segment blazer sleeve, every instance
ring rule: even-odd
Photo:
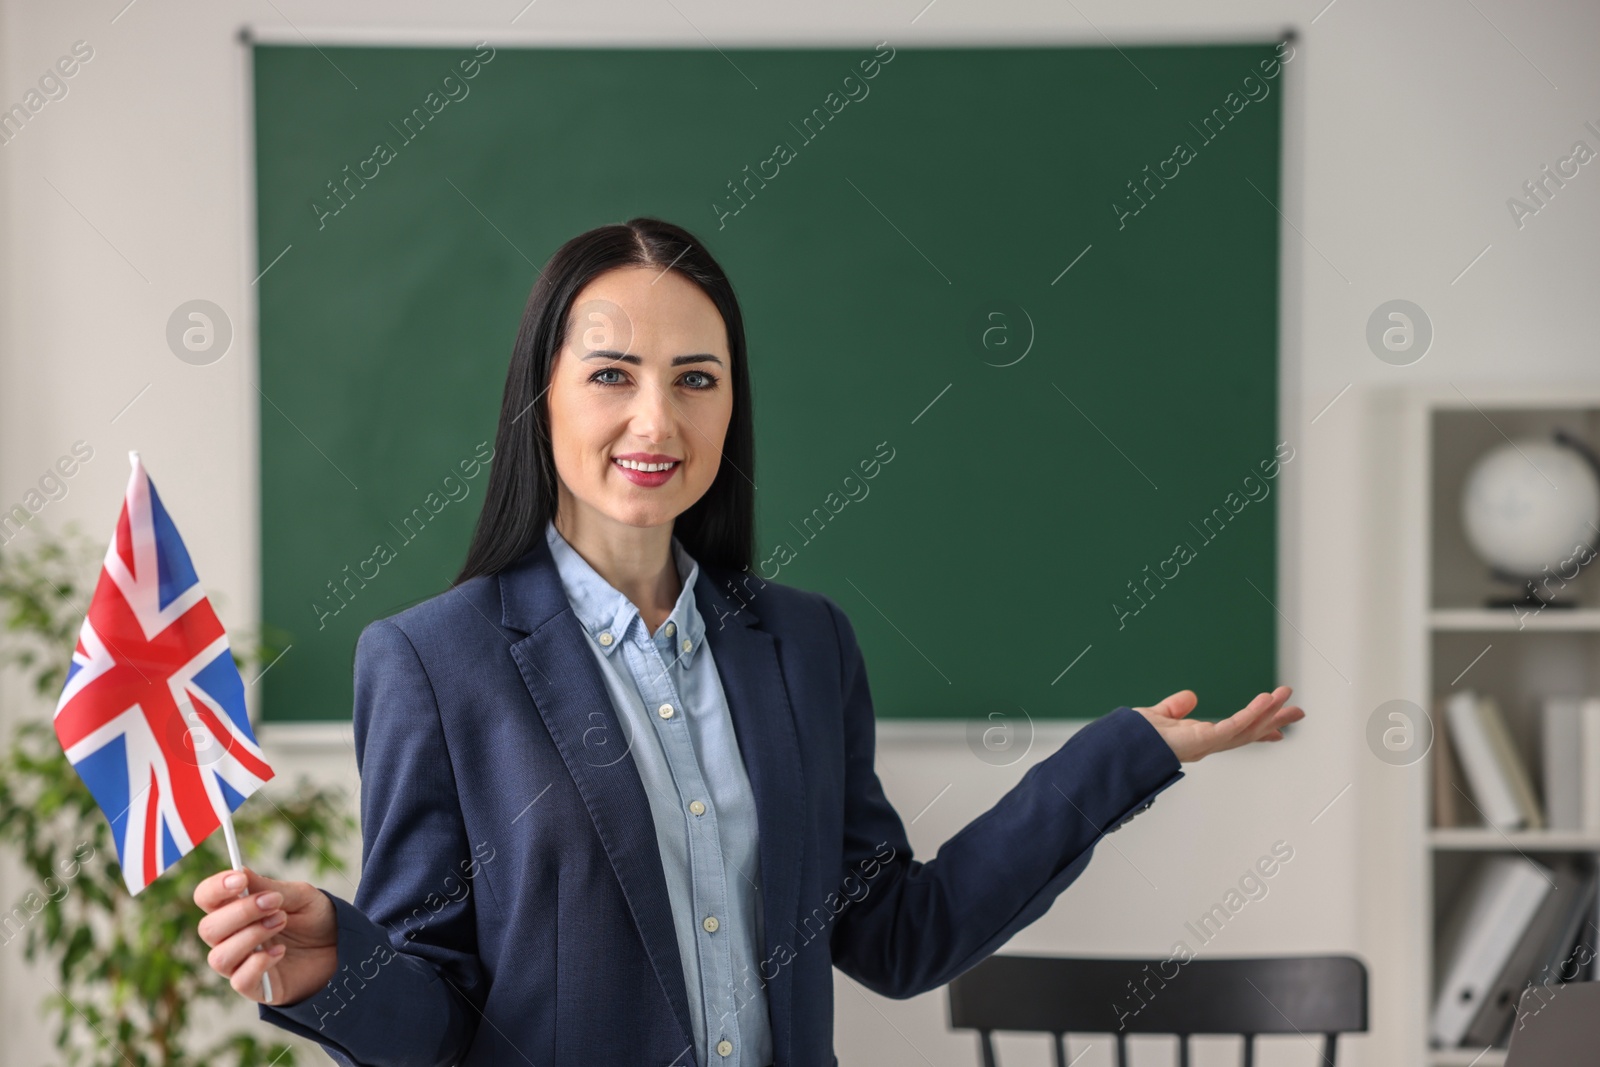
[[[394,622],[383,618],[364,627],[356,648],[353,722],[362,793],[363,870],[353,904],[327,891],[337,914],[337,970],[324,989],[291,1005],[259,1007],[259,1018],[321,1044],[330,1057],[344,1067],[456,1064],[472,1039],[487,990],[477,950],[475,918],[478,867],[465,833],[455,780],[431,683],[409,638]]]
[[[1179,760],[1152,724],[1125,705],[1077,730],[1058,750],[1036,764],[997,803],[945,842],[930,861],[915,860],[900,818],[887,799],[874,769],[875,726],[866,668],[852,628],[844,613],[829,600],[840,644],[845,742],[845,815],[842,881],[853,874],[862,883],[836,920],[830,943],[834,965],[870,989],[893,998],[908,998],[943,985],[988,957],[1015,933],[1035,921],[1086,866],[1099,839],[1150,805],[1155,796],[1183,776]]]

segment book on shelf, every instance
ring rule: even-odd
[[[1433,745],[1430,764],[1432,801],[1432,825],[1439,828],[1452,828],[1470,824],[1472,820],[1465,818],[1462,809],[1462,791],[1464,781],[1458,759],[1455,754],[1445,713],[1446,699],[1441,697],[1435,700],[1433,719]]]
[[[1544,699],[1542,709],[1543,781],[1547,822],[1551,828],[1600,832],[1600,696],[1553,695]]]
[[[1460,1046],[1554,887],[1555,875],[1549,867],[1518,854],[1490,854],[1474,869],[1450,912],[1438,942],[1436,995],[1429,1028],[1430,1040],[1441,1049]]]
[[[1581,698],[1566,696],[1552,696],[1544,699],[1542,706],[1541,729],[1543,756],[1542,776],[1546,818],[1551,829],[1581,829],[1583,804],[1582,751],[1580,742],[1583,702]]]
[[[1446,697],[1444,718],[1452,751],[1458,756],[1461,772],[1471,789],[1471,803],[1486,825],[1505,831],[1544,828],[1544,817],[1527,765],[1514,743],[1498,702],[1492,696],[1465,689]]]
[[[1600,698],[1589,698],[1585,703],[1580,725],[1580,744],[1584,753],[1581,818],[1582,826],[1585,830],[1600,832]]]

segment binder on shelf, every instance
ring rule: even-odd
[[[1597,923],[1596,909],[1600,902],[1600,885],[1597,885],[1589,897],[1585,911],[1579,918],[1575,938],[1561,950],[1558,959],[1547,963],[1547,969],[1553,976],[1554,983],[1600,981],[1600,927]]]
[[[1446,717],[1464,774],[1471,787],[1473,798],[1487,825],[1503,830],[1543,828],[1543,816],[1526,767],[1513,742],[1498,704],[1493,697],[1463,690],[1449,696],[1446,707]]]
[[[1590,912],[1591,913],[1580,935],[1580,945],[1586,944],[1589,950],[1590,969],[1589,980],[1600,981],[1600,906]]]
[[[1484,998],[1465,1035],[1466,1043],[1475,1047],[1504,1046],[1515,1018],[1517,1004],[1524,989],[1542,977],[1538,974],[1553,951],[1559,953],[1573,942],[1577,928],[1592,906],[1584,891],[1592,886],[1588,878],[1568,860],[1552,865],[1554,884]],[[1548,973],[1544,977],[1555,983],[1554,973]]]
[[[1587,875],[1566,920],[1552,940],[1545,959],[1530,977],[1530,984],[1556,985],[1589,979],[1589,966],[1595,955],[1592,923],[1600,890],[1600,876],[1591,871]]]
[[[1458,1048],[1553,887],[1554,875],[1548,867],[1520,855],[1498,854],[1487,857],[1471,876],[1451,912],[1440,942],[1439,981],[1430,1023],[1430,1039],[1441,1048]]]

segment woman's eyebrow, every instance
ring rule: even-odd
[[[642,364],[642,359],[637,355],[609,350],[593,350],[580,357],[585,361],[597,359],[604,359],[608,361],[618,361],[638,365]],[[682,355],[673,357],[670,364],[672,366],[703,362],[710,362],[722,366],[722,360],[714,355],[703,353],[702,354]]]

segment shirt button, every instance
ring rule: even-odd
[[[669,620],[665,625],[665,631],[668,636],[674,635],[675,630],[675,624]]]
[[[683,652],[687,653],[691,651],[692,643],[689,639],[684,639],[681,646]]]
[[[719,927],[719,922],[715,916],[707,916],[702,923],[704,929],[709,933],[713,933],[717,931]]]
[[[672,718],[675,712],[673,706],[669,703],[663,703],[658,709],[658,715],[664,720]]]
[[[733,1048],[731,1041],[724,1039],[719,1041],[716,1047],[716,1052],[721,1056],[726,1057],[731,1055]]]
[[[599,642],[602,646],[609,646],[613,641],[612,635],[608,630],[600,634],[598,638]]]
[[[694,800],[689,805],[689,809],[691,813],[697,816],[703,815],[706,810],[705,804],[699,800]]]

